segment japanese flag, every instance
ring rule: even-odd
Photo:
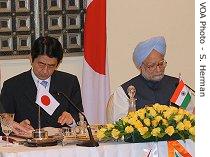
[[[90,124],[106,124],[106,105],[109,99],[110,93],[109,75],[108,68],[107,48],[106,46],[107,42],[106,31],[106,0],[87,0],[87,9],[85,18],[84,33],[84,54],[82,88],[82,99],[84,107],[84,111]]]
[[[37,91],[37,94],[36,103],[50,115],[52,115],[56,109],[60,104],[43,86],[42,85],[41,87],[40,85]]]

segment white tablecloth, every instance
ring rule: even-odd
[[[160,142],[138,143],[134,143],[114,142],[100,143],[100,147],[82,147],[74,145],[60,146],[62,145],[47,147],[27,147],[20,145],[15,145],[9,148],[0,146],[0,157],[168,157],[168,149],[167,142],[163,141],[164,142]],[[186,142],[180,141],[179,141],[186,149],[191,155],[193,157],[194,157],[194,142],[190,140],[186,140]],[[148,156],[149,152],[151,154]]]

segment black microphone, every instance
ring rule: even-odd
[[[61,95],[67,100],[69,104],[75,108],[81,115],[82,113],[82,117],[83,115],[85,122],[86,120],[88,133],[89,137],[89,140],[87,141],[85,141],[81,143],[75,144],[78,146],[92,147],[96,147],[99,146],[99,143],[95,141],[95,139],[93,137],[91,128],[86,117],[82,111],[71,101],[65,93],[61,92],[54,92],[58,95]]]
[[[191,88],[191,87],[186,84],[185,85],[192,91],[193,91],[194,94],[195,92],[195,90]]]

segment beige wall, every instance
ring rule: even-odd
[[[146,39],[152,36],[161,35],[165,36],[167,43],[167,50],[166,59],[168,62],[166,73],[177,77],[180,72],[183,78],[188,84],[194,88],[194,14],[194,0],[107,0],[107,34],[108,40],[107,44],[111,87],[112,92],[118,86],[132,77],[139,74],[132,61],[132,52],[138,42]],[[1,74],[1,85],[4,80],[12,76],[30,68],[29,61],[25,59],[20,60],[0,60]],[[82,68],[82,57],[69,57],[64,59],[60,69],[77,75],[81,84]]]
[[[132,61],[132,56],[133,50],[139,41],[142,41],[152,36],[161,35],[165,36],[167,44],[167,49],[166,60],[169,62],[165,73],[177,77],[180,72],[185,82],[194,88],[194,76],[195,72],[194,67],[194,0],[108,0],[107,10],[108,14],[107,20],[108,36],[108,50],[111,85],[112,90],[125,81],[138,74],[138,72]]]
[[[0,85],[2,88],[3,81],[9,78],[22,72],[30,69],[31,68],[29,59],[17,59],[13,60],[0,60],[1,76],[1,81]],[[81,83],[82,77],[82,68],[83,64],[82,60],[82,56],[78,56],[80,57],[65,57],[62,62],[60,66],[59,65],[59,70],[65,71],[71,73],[75,75],[79,78],[79,82]]]

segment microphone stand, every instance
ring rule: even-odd
[[[66,96],[67,95],[62,92],[57,92],[57,95],[62,95],[69,103],[70,104],[83,116],[85,121],[86,121],[87,125],[87,129],[89,137],[89,140],[87,141],[85,141],[81,143],[75,144],[78,146],[91,147],[95,147],[99,146],[99,143],[96,141],[95,140],[93,137],[91,128],[86,117],[80,109]]]
[[[195,93],[195,90],[191,88],[191,87],[186,84],[185,84],[189,89]]]

